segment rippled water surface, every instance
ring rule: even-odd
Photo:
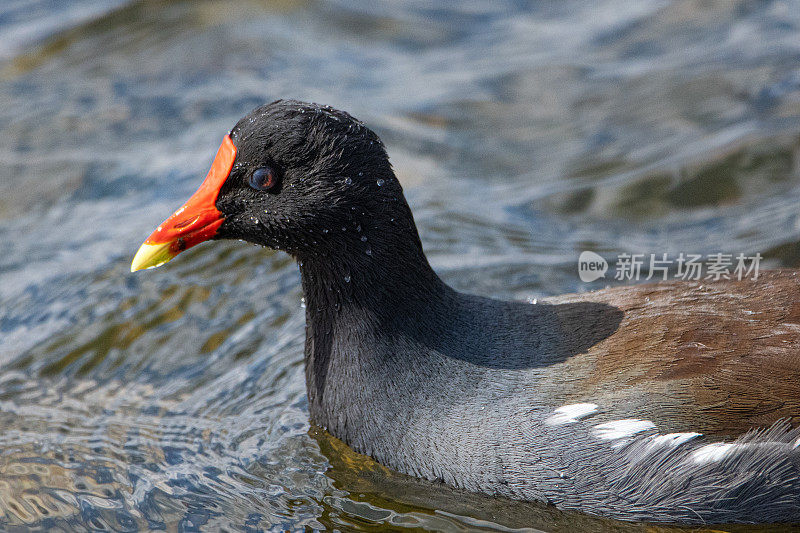
[[[800,2],[523,2],[472,3],[248,1],[5,0],[0,9],[0,528],[87,529],[370,530],[463,530],[628,531],[646,527],[562,514],[546,507],[502,502],[399,476],[354,453],[309,423],[302,364],[303,314],[297,267],[286,255],[231,241],[199,246],[159,270],[129,274],[129,260],[145,236],[198,186],[224,133],[253,106],[282,96],[312,100],[346,109],[375,129],[386,142],[413,209],[431,262],[457,288],[499,297],[532,298],[584,289],[574,268],[579,252],[761,252],[769,265],[800,266]]]

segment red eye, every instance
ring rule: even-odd
[[[253,188],[260,191],[267,191],[273,188],[277,183],[277,176],[273,169],[269,167],[261,167],[253,172],[249,180],[249,185]]]

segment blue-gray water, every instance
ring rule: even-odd
[[[576,263],[579,251],[663,253],[761,252],[770,266],[800,266],[800,2],[779,2],[483,2],[312,1],[5,0],[0,6],[0,528],[112,529],[351,530],[499,530],[524,526],[549,531],[645,529],[468,495],[391,474],[309,426],[302,368],[303,314],[297,267],[284,255],[233,241],[201,245],[158,270],[129,274],[129,261],[142,240],[199,185],[224,134],[250,108],[282,96],[311,100],[346,109],[375,129],[385,140],[412,207],[430,260],[451,285],[482,294],[525,299],[591,288],[578,280]]]

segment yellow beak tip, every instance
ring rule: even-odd
[[[170,249],[170,243],[152,245],[143,243],[133,258],[130,269],[133,272],[145,269],[155,268],[162,265],[170,260],[176,255]]]

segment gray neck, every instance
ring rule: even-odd
[[[323,426],[328,426],[330,418],[338,411],[350,407],[355,399],[349,395],[355,383],[350,379],[332,379],[331,369],[337,369],[336,375],[352,376],[358,374],[369,380],[369,362],[363,360],[363,356],[380,357],[384,354],[377,344],[403,334],[405,320],[411,317],[426,323],[436,321],[456,293],[439,278],[430,266],[414,231],[405,242],[369,238],[369,255],[365,246],[347,246],[349,253],[341,257],[311,257],[298,260],[306,306],[306,340],[305,353],[306,377],[312,420]]]

